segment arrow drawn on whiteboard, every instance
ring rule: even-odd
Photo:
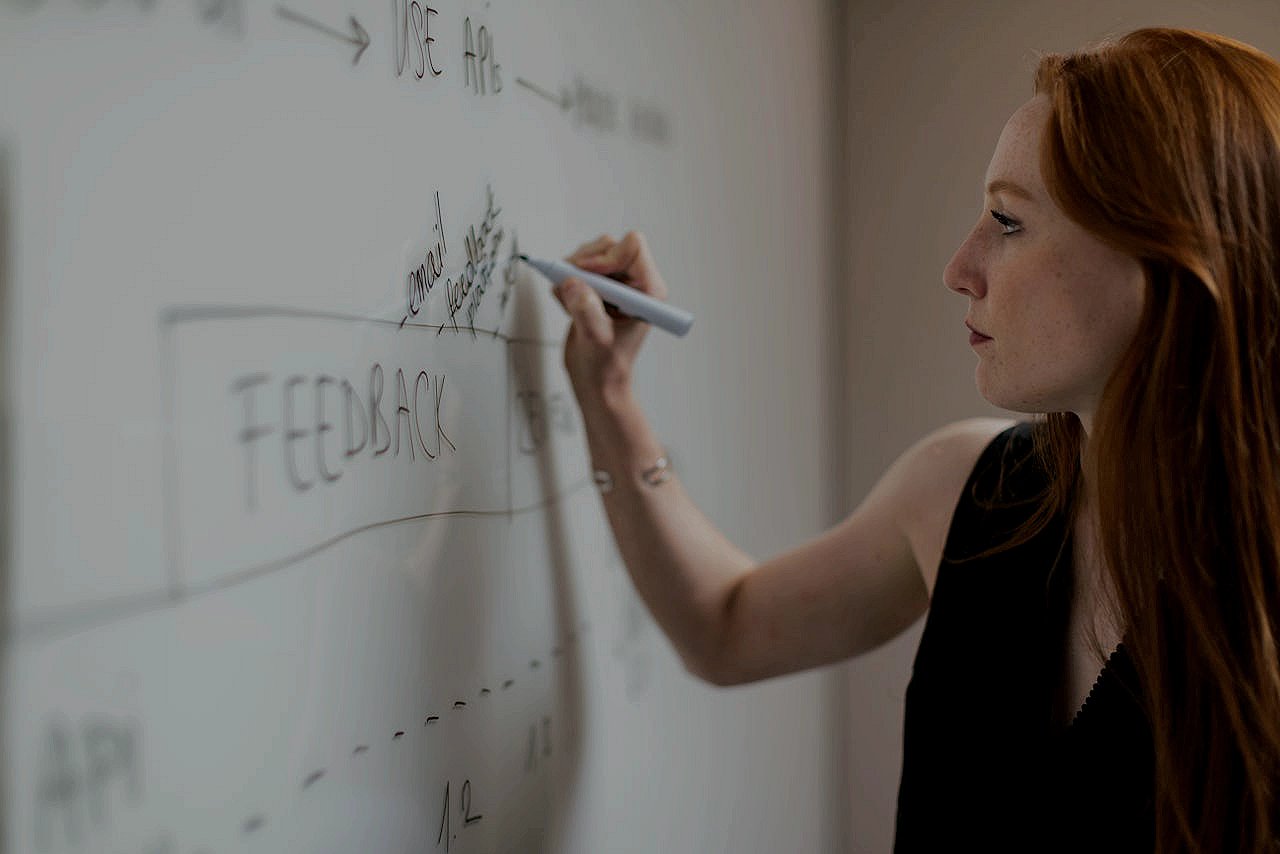
[[[349,18],[352,34],[348,35],[297,13],[283,6],[276,6],[277,14],[283,18],[312,28],[358,47],[353,60],[353,65],[358,63],[363,53],[370,43],[369,35],[353,15]]]
[[[563,111],[568,110],[572,105],[572,99],[569,90],[562,88],[560,96],[558,96],[539,86],[521,77],[517,77],[516,82],[520,85],[533,92],[541,97],[555,103]]]

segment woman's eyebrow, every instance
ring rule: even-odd
[[[1031,193],[1019,184],[1007,179],[995,179],[986,188],[987,195],[992,195],[1001,191],[1006,191],[1011,194],[1019,197],[1029,202],[1035,201]]]

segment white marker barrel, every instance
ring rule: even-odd
[[[570,277],[579,278],[592,287],[604,301],[612,304],[625,314],[644,320],[677,336],[683,336],[689,331],[694,319],[689,312],[649,296],[636,289],[611,279],[582,269],[563,261],[547,261],[530,258],[522,255],[521,259],[532,266],[557,285]]]

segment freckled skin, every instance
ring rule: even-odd
[[[1088,424],[1112,368],[1134,334],[1142,309],[1145,285],[1139,261],[1113,249],[1065,216],[1049,196],[1039,170],[1040,143],[1051,106],[1046,95],[1037,95],[1022,105],[1005,125],[987,170],[986,182],[1006,178],[1031,191],[1031,203],[1004,189],[987,196],[977,223],[950,260],[943,274],[947,287],[971,300],[966,319],[978,330],[994,339],[974,347],[979,357],[975,379],[979,391],[991,404],[1017,412],[1075,411]],[[990,215],[991,208],[1015,221],[1006,227]]]

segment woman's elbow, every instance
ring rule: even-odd
[[[708,652],[696,654],[686,652],[681,654],[682,662],[687,672],[706,683],[719,687],[731,687],[751,681],[740,669],[729,666],[725,656]]]
[[[686,671],[701,681],[717,687],[728,687],[739,683],[723,670],[710,667],[705,663],[691,660],[687,658],[683,660]]]

